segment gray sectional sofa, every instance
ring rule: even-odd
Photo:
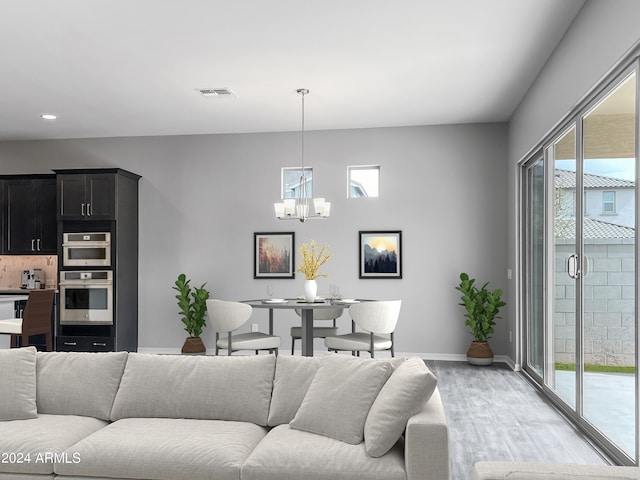
[[[420,359],[394,360],[374,360],[334,354],[315,358],[262,355],[258,356],[202,357],[116,353],[45,353],[28,348],[0,350],[0,479],[32,480],[46,478],[65,480],[151,479],[164,480],[234,479],[251,480],[324,479],[449,480],[448,429],[435,378]]]

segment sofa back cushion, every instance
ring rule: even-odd
[[[368,454],[374,457],[379,457],[387,453],[402,435],[410,417],[418,413],[433,394],[438,380],[419,357],[410,358],[396,369],[380,391],[369,412],[365,422],[364,432],[365,446]]]
[[[289,425],[292,428],[330,437],[348,443],[357,445],[363,441],[365,420],[370,409],[380,390],[393,371],[391,363],[343,355],[333,354],[323,358],[321,367],[317,371],[295,416]]]
[[[215,420],[244,421],[266,426],[267,422],[275,368],[275,356],[270,355],[248,356],[191,356],[136,354],[131,353],[129,357],[111,413],[111,420],[140,417],[208,419]]]
[[[36,350],[34,346],[25,348],[0,350],[0,421],[9,420],[16,420],[33,418],[37,417],[36,392]]]
[[[75,415],[92,417],[108,421],[115,396],[119,386],[128,356],[127,352],[93,353],[65,352],[38,352],[36,359],[37,403],[38,412],[46,414]]]
[[[267,425],[272,426],[289,423],[295,416],[317,371],[320,367],[322,357],[281,356],[277,357],[273,391]]]

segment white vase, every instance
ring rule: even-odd
[[[317,284],[316,280],[305,280],[304,288],[305,294],[305,300],[308,302],[312,302],[315,300],[317,292]]]

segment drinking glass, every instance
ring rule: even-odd
[[[332,300],[333,301],[337,301],[340,297],[340,293],[339,286],[335,284],[331,284],[329,287],[330,292]]]
[[[271,300],[273,295],[273,286],[271,285],[267,285],[266,290],[267,288],[267,294],[269,298],[269,300]]]

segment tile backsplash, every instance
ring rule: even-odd
[[[56,255],[0,255],[0,290],[17,289],[21,288],[21,276],[22,270],[33,269],[38,268],[43,270],[45,275],[45,284],[46,288],[57,288],[58,259]]]

